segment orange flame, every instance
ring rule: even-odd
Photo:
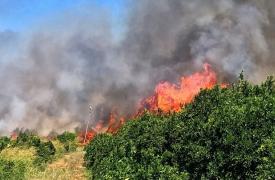
[[[94,128],[87,132],[86,139],[85,141],[85,132],[81,132],[79,135],[79,139],[82,144],[85,144],[91,141],[98,133],[105,132],[113,134],[115,134],[119,129],[125,122],[125,118],[123,117],[119,117],[115,110],[113,110],[110,114],[108,122],[106,126],[104,126],[103,121],[99,121],[95,127],[96,128]]]
[[[204,71],[198,72],[186,77],[181,77],[179,84],[174,84],[167,82],[162,82],[157,85],[153,96],[148,97],[141,101],[140,105],[136,114],[131,117],[133,117],[141,115],[145,109],[151,112],[158,112],[160,109],[163,113],[174,112],[178,112],[185,105],[191,102],[194,98],[200,91],[202,89],[210,89],[214,87],[217,83],[217,77],[215,72],[214,72],[209,64],[205,63],[204,66]],[[104,127],[102,121],[92,130],[88,133],[87,138],[88,141],[92,140],[97,133],[100,132],[116,133],[121,126],[125,123],[125,117],[119,117],[118,113],[114,109],[110,114],[108,123],[106,128]],[[228,86],[225,84],[221,84],[222,89]]]
[[[155,92],[153,96],[149,97],[142,101],[142,107],[144,107],[151,112],[155,112],[159,110],[166,113],[171,111],[173,112],[177,112],[185,105],[191,102],[194,98],[200,91],[202,89],[210,89],[216,85],[217,81],[216,73],[212,70],[210,65],[206,63],[204,66],[204,70],[202,71],[186,77],[181,77],[180,84],[172,84],[168,82],[163,82],[157,85],[155,89]]]

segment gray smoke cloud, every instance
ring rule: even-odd
[[[17,127],[22,128],[36,129],[41,135],[46,135],[53,130],[60,132],[66,130],[73,130],[77,127],[82,127],[89,117],[89,104],[95,108],[95,117],[94,122],[101,120],[106,121],[111,111],[116,110],[120,115],[129,116],[136,110],[136,106],[139,100],[151,94],[156,84],[160,81],[167,80],[176,82],[180,76],[186,75],[201,69],[204,62],[210,63],[217,72],[220,81],[234,81],[239,73],[244,70],[250,80],[256,83],[264,79],[266,75],[274,73],[275,25],[274,1],[270,0],[262,1],[245,0],[239,1],[235,0],[161,0],[155,1],[142,0],[130,3],[128,19],[125,23],[126,32],[121,32],[119,41],[113,35],[109,16],[104,12],[99,12],[92,8],[85,8],[85,13],[66,13],[53,22],[42,24],[41,27],[24,35],[9,31],[0,32],[0,79],[1,83],[0,96],[0,134],[7,134]]]

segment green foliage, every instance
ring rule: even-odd
[[[259,147],[258,152],[259,153],[261,154],[261,162],[262,162],[257,168],[257,179],[275,179],[275,127],[273,130],[272,136],[269,138],[265,139],[261,146]]]
[[[198,179],[274,179],[275,169],[275,92],[274,81],[271,76],[261,85],[252,85],[243,79],[243,75],[241,75],[238,84],[233,84],[231,88],[224,88],[216,87],[210,90],[202,90],[192,103],[186,106],[181,112],[168,115],[160,115],[146,114],[135,120],[127,122],[125,126],[114,136],[103,134],[98,135],[86,148],[85,160],[87,168],[91,170],[94,179]]]
[[[74,133],[68,132],[66,131],[60,135],[57,136],[57,139],[62,143],[71,142],[75,140],[76,138],[76,134]]]
[[[93,145],[85,147],[86,155],[85,153],[86,165],[89,167],[91,167],[96,164],[95,161],[103,161],[101,160],[105,158],[104,157],[108,156],[111,151],[112,151],[113,147],[113,137],[109,134],[100,134],[92,141]]]
[[[10,139],[7,137],[0,137],[0,152],[8,146],[10,142]]]
[[[18,136],[12,146],[15,147],[20,147],[29,148],[34,147],[36,151],[36,158],[34,162],[34,164],[40,166],[40,167],[44,167],[45,164],[53,159],[55,154],[56,150],[52,142],[50,141],[46,142],[42,142],[40,138],[32,131],[28,130],[22,131],[22,130],[18,132]]]
[[[20,180],[25,179],[25,176],[26,168],[24,163],[20,161],[15,161],[7,160],[0,158],[0,179],[3,180]]]
[[[76,151],[77,147],[76,143],[74,142],[68,142],[64,144],[65,153],[66,152],[72,152]]]
[[[66,131],[60,135],[57,136],[57,138],[63,145],[66,152],[70,152],[75,151],[77,147],[76,142],[76,134],[74,133],[68,132]]]
[[[189,176],[185,171],[180,172],[177,166],[172,165],[169,160],[171,153],[165,150],[167,139],[162,135],[166,134],[164,128],[167,124],[167,120],[153,115],[147,114],[135,121],[128,122],[118,133],[115,137],[108,134],[101,134],[95,137],[95,138],[85,149],[86,153],[84,158],[86,162],[87,167],[92,170],[93,179],[134,179],[185,179]]]
[[[35,164],[42,165],[52,160],[55,154],[56,150],[52,142],[50,141],[46,142],[41,142],[39,146],[38,145],[36,152],[37,150],[37,159],[35,160]]]
[[[39,146],[41,141],[39,137],[32,131],[28,130],[24,130],[26,131],[20,131],[16,140],[14,144],[12,145],[15,146],[25,146],[30,147],[32,146],[37,147]]]

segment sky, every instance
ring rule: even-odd
[[[102,8],[107,10],[111,14],[112,24],[117,26],[116,32],[120,30],[119,25],[122,19],[125,14],[126,8],[126,2],[129,0],[0,0],[0,32],[2,31],[9,30],[19,32],[23,31],[33,26],[39,22],[43,21],[43,19],[47,19],[47,17],[64,12],[68,10],[72,10],[78,7],[90,5],[94,6],[97,8]]]

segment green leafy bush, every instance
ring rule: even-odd
[[[71,142],[75,140],[76,138],[76,134],[74,133],[68,132],[66,131],[60,135],[57,136],[57,139],[62,143]]]
[[[37,159],[35,161],[36,164],[41,165],[42,165],[52,160],[55,154],[56,150],[52,142],[50,141],[46,142],[41,142],[39,146],[36,148],[37,154]]]
[[[10,142],[10,139],[7,137],[0,137],[0,152],[7,147]]]
[[[9,179],[10,180],[20,180],[25,179],[25,176],[26,168],[24,163],[20,161],[15,161],[7,160],[0,158],[0,179],[3,180]]]
[[[115,136],[103,134],[96,136],[85,149],[86,153],[84,158],[86,163],[87,168],[91,170],[94,179],[198,179],[274,179],[275,165],[274,141],[275,127],[275,89],[273,80],[270,76],[262,85],[251,85],[241,77],[238,83],[234,84],[229,88],[224,88],[216,87],[210,90],[202,90],[192,103],[188,105],[178,113],[172,113],[168,115],[155,115],[147,113],[135,120],[127,122],[119,131]]]
[[[39,137],[32,131],[28,130],[24,130],[26,131],[20,131],[17,138],[16,139],[15,143],[12,145],[17,146],[26,146],[28,147],[32,146],[37,147],[39,146],[41,141]]]
[[[92,166],[96,164],[95,162],[98,161],[100,161],[104,159],[104,157],[108,156],[109,154],[113,149],[113,137],[109,134],[99,134],[93,141],[93,145],[87,146],[85,147],[86,155],[85,153],[86,165],[89,167],[94,167]]]
[[[128,122],[119,132],[115,137],[108,134],[101,134],[95,137],[85,149],[86,153],[84,158],[86,162],[87,167],[92,170],[93,179],[137,179],[187,179],[188,173],[185,171],[180,172],[178,167],[171,164],[166,160],[171,154],[167,151],[163,150],[167,141],[163,136],[164,132],[164,127],[167,123],[166,119],[152,115],[147,114],[137,120]]]
[[[257,179],[275,179],[275,130],[273,127],[273,130],[272,137],[265,139],[261,146],[259,148],[257,152],[261,154],[261,162],[262,162],[257,168]]]
[[[74,133],[68,132],[66,131],[60,135],[57,136],[57,138],[63,145],[66,152],[70,152],[75,151],[77,147],[76,140],[76,134]]]

